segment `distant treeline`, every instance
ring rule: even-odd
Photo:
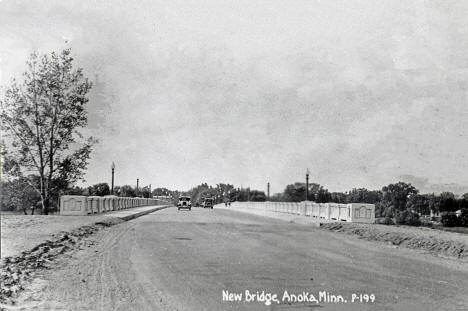
[[[440,194],[420,194],[416,188],[409,183],[399,182],[385,186],[380,190],[369,190],[365,188],[355,188],[346,192],[332,192],[317,183],[310,183],[307,200],[319,203],[333,202],[338,203],[370,203],[376,205],[376,217],[384,217],[390,219],[401,217],[412,219],[420,215],[435,215],[452,213],[459,210],[468,210],[468,192],[459,197],[450,192],[444,192]],[[190,195],[194,205],[200,204],[204,198],[213,198],[216,203],[231,201],[273,201],[300,202],[306,199],[306,184],[297,182],[286,186],[283,192],[271,195],[269,199],[264,191],[247,188],[237,188],[230,184],[219,183],[214,186],[203,183],[185,192],[163,188],[155,188],[150,190],[148,186],[137,188],[131,185],[115,186],[113,194],[122,197],[131,197],[170,196],[176,201],[180,195]],[[40,208],[40,196],[28,184],[25,180],[18,179],[9,181],[2,181],[2,195],[1,206],[2,210],[19,210],[25,213],[29,210],[33,213],[36,208]],[[52,205],[57,208],[59,196],[67,194],[102,196],[111,194],[111,189],[107,183],[100,183],[87,187],[80,187],[76,186],[62,191],[55,196]]]

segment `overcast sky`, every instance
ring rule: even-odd
[[[404,176],[421,180],[429,184],[454,183],[468,186],[468,1],[357,1],[312,1],[255,1],[99,1],[0,1],[0,84],[5,85],[24,70],[26,57],[34,50],[45,52],[71,47],[77,63],[94,83],[89,105],[89,132],[100,140],[93,153],[86,177],[87,183],[110,182],[110,167],[113,160],[116,165],[116,184],[135,184],[138,176],[142,185],[163,186],[185,190],[202,182],[215,183],[226,182],[264,190],[269,180],[273,192],[281,192],[288,183],[303,180],[307,166],[311,172],[311,181],[319,182],[332,191],[342,191],[357,187],[379,188]]]

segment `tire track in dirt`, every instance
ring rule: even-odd
[[[39,297],[24,297],[23,302],[24,308],[19,310],[30,310],[33,305],[35,310],[123,310],[178,310],[171,301],[171,297],[164,296],[162,290],[146,278],[144,274],[138,272],[140,261],[134,262],[132,253],[137,252],[137,239],[135,233],[135,223],[127,222],[103,230],[97,234],[88,238],[88,244],[96,243],[90,247],[70,253],[67,258],[58,264],[58,269],[50,274],[43,273],[40,278],[48,282],[41,288],[30,289],[41,293]]]
[[[117,306],[115,297],[123,294],[127,295],[126,284],[123,279],[117,277],[119,272],[130,267],[129,263],[122,259],[123,257],[115,257],[113,250],[118,248],[118,242],[134,226],[127,222],[112,227],[106,228],[82,241],[80,246],[75,250],[66,254],[58,260],[55,266],[55,270],[45,270],[38,273],[37,277],[27,289],[25,293],[19,297],[16,306],[7,309],[24,310],[34,309],[39,310],[114,310]],[[116,266],[116,259],[120,260]]]
[[[99,263],[100,261],[99,269],[94,270],[95,272],[95,277],[98,289],[99,305],[98,310],[105,310],[105,308],[110,306],[115,307],[115,290],[117,287],[120,293],[121,289],[120,283],[115,273],[111,268],[115,263],[111,260],[112,254],[112,250],[118,246],[118,242],[121,237],[128,233],[131,227],[127,224],[125,224],[125,230],[119,230],[118,234],[110,235],[108,239],[104,241],[102,251],[99,255]],[[93,269],[92,265],[87,268]]]

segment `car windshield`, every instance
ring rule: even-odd
[[[179,201],[190,201],[190,198],[186,197],[181,197],[180,196]]]

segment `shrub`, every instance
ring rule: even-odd
[[[405,211],[398,213],[395,218],[397,224],[403,225],[416,226],[420,226],[421,222],[419,218],[419,215],[415,213],[408,210],[405,210]]]
[[[378,224],[389,225],[393,225],[395,224],[391,217],[386,217],[384,218],[380,218],[376,220],[377,225]]]
[[[468,227],[468,208],[465,208],[461,209],[461,214],[459,218],[460,225],[466,227]]]
[[[452,227],[459,226],[461,225],[460,220],[461,216],[459,219],[456,214],[452,212],[449,212],[442,215],[441,220],[442,225],[446,227]]]

